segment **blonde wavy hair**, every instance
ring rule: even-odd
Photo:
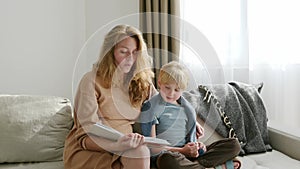
[[[138,55],[136,60],[129,73],[126,74],[124,78],[124,87],[128,87],[129,96],[132,106],[139,108],[146,98],[147,99],[149,96],[149,91],[152,84],[152,80],[154,76],[154,74],[151,69],[152,65],[152,58],[148,54],[147,50],[147,46],[142,36],[142,33],[136,28],[132,26],[128,25],[116,25],[110,32],[109,31],[105,37],[98,61],[94,64],[94,68],[97,72],[97,76],[100,77],[100,83],[102,87],[106,88],[110,88],[112,84],[114,74],[118,66],[115,63],[114,50],[116,45],[121,41],[127,37],[132,37],[137,41]]]

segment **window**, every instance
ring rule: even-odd
[[[252,55],[251,62],[254,64],[273,64],[273,67],[279,65],[283,66],[289,64],[293,64],[300,63],[300,52],[299,48],[300,40],[300,24],[299,19],[300,13],[298,0],[262,0],[248,0],[248,10],[249,44],[249,52],[251,57]]]
[[[300,76],[300,52],[299,48],[300,40],[300,24],[299,19],[300,13],[298,0],[236,0],[232,1],[216,0],[190,0],[186,1],[181,1],[181,9],[182,19],[196,27],[201,32],[205,35],[215,50],[222,67],[222,73],[207,76],[220,78],[224,78],[224,82],[235,80],[254,84],[262,82],[264,83],[262,94],[268,113],[269,120],[273,122],[280,122],[281,125],[300,128],[299,120],[300,118],[298,103],[300,99]],[[197,55],[194,50],[182,44],[181,51],[181,57],[188,62],[190,68],[195,69],[199,72],[199,65],[200,60],[191,59],[191,56]],[[191,33],[185,29],[185,24],[182,27],[182,35],[183,39],[188,39],[192,37]],[[202,71],[206,68],[206,64],[201,64]],[[197,84],[203,80],[196,80]]]

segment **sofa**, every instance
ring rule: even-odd
[[[72,107],[70,100],[66,98],[54,96],[20,95],[0,95],[0,117],[1,115],[0,132],[1,136],[0,141],[0,169],[63,169],[63,155],[64,141],[73,124]],[[299,136],[294,136],[288,133],[277,130],[271,126],[268,127],[270,141],[273,150],[268,152],[254,154],[238,157],[242,162],[242,169],[275,169],[292,168],[290,169],[300,168],[300,140]],[[207,144],[223,137],[219,134],[200,119],[198,118],[199,123],[203,125],[205,129],[205,135],[202,139]]]
[[[261,153],[251,154],[243,156],[236,157],[241,161],[242,165],[241,169],[296,169],[300,168],[300,137],[291,134],[287,132],[281,131],[275,128],[280,126],[268,126],[269,136],[272,148],[272,151]],[[198,122],[204,126],[205,132],[204,137],[200,139],[203,140],[205,144],[209,144],[216,140],[224,138],[217,133],[217,132],[207,125],[198,117]]]
[[[50,96],[24,95],[0,95],[0,115],[1,119],[0,128],[0,132],[1,136],[0,141],[0,169],[63,169],[63,156],[64,142],[66,137],[73,125],[72,108],[70,100],[62,97]]]
[[[204,137],[199,139],[207,145],[217,140],[227,137],[236,137],[240,143],[241,147],[241,150],[238,158],[242,161],[242,169],[259,169],[300,168],[300,132],[295,129],[286,128],[281,124],[272,122],[268,117],[268,110],[261,95],[264,86],[263,82],[256,84],[250,84],[236,81],[232,81],[224,84],[200,84],[197,88],[189,90],[183,93],[184,97],[193,105],[197,114],[197,120],[204,128],[205,133]]]

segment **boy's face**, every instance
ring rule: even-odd
[[[174,82],[163,84],[159,81],[158,80],[158,84],[160,88],[160,93],[161,95],[164,100],[165,101],[169,103],[176,104],[178,103],[176,102],[180,97],[182,93],[182,91],[175,82]]]

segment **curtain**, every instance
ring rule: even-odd
[[[248,7],[247,5],[248,14],[249,55],[250,63],[250,81],[256,83],[260,81],[264,82],[264,86],[262,95],[264,99],[269,112],[269,120],[272,125],[291,128],[296,128],[295,130],[299,131],[300,127],[299,119],[300,119],[299,109],[300,91],[300,53],[299,49],[300,29],[300,25],[298,21],[300,13],[298,2],[293,0],[276,0],[278,1],[266,0],[262,1],[258,0],[248,0]]]
[[[179,54],[179,28],[180,28],[178,20],[179,12],[179,0],[140,0],[140,28],[146,41],[149,48],[149,52],[153,57],[154,71],[157,78],[159,70],[161,66],[173,60],[178,60]]]
[[[280,0],[276,1],[268,0],[242,0],[234,1],[212,0],[208,1],[202,0],[181,1],[181,17],[193,25],[206,36],[216,51],[222,67],[222,73],[213,75],[215,78],[224,79],[225,83],[231,81],[239,81],[252,84],[264,83],[261,95],[265,103],[268,114],[269,124],[277,126],[279,124],[282,130],[284,125],[293,128],[299,129],[300,125],[299,121],[300,117],[298,103],[300,99],[300,75],[300,53],[299,49],[300,29],[300,25],[297,21],[300,14],[298,7],[297,2],[292,0]],[[199,65],[193,65],[194,61],[189,63],[194,72],[203,72],[203,70],[199,70]],[[197,83],[209,83],[209,80],[203,80],[203,76],[198,77]],[[185,49],[181,47],[183,57],[187,55]],[[191,32],[183,32],[183,36],[188,36]],[[207,69],[206,65],[202,66]],[[206,76],[212,76],[211,74]]]
[[[189,66],[192,72],[197,72],[197,75],[193,75],[195,86],[200,83],[204,84],[225,83],[233,79],[247,83],[249,82],[249,60],[247,44],[247,33],[245,28],[246,26],[246,20],[241,19],[241,15],[245,16],[246,11],[242,11],[241,9],[243,5],[240,1],[234,1],[212,0],[208,1],[204,0],[190,0],[188,1],[181,1],[181,16],[184,20],[182,25],[182,40],[187,43],[182,43],[180,56]],[[204,37],[201,41],[200,33]],[[207,48],[211,46],[212,49]]]

